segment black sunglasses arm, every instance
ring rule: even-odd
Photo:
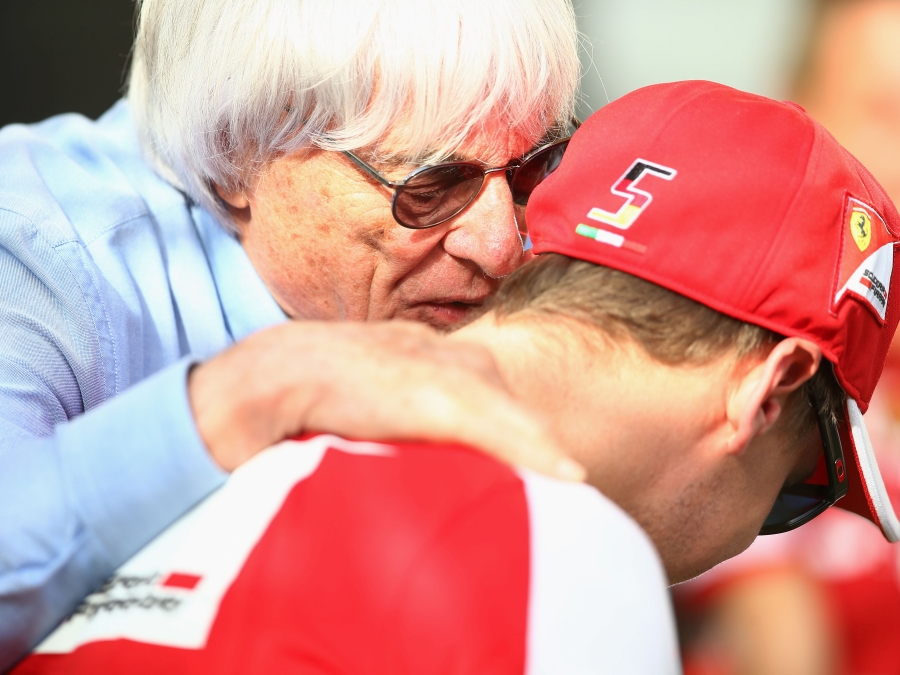
[[[392,189],[400,186],[403,184],[390,181],[383,176],[376,170],[361,159],[349,151],[342,151],[342,153],[352,161],[360,168],[375,179],[381,184]]]

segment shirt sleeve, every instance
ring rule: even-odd
[[[185,383],[187,361],[183,361],[142,382],[116,398],[66,424],[59,425],[50,437],[19,441],[0,451],[0,539],[4,543],[0,555],[0,671],[22,656],[125,560],[224,481],[225,475],[211,460],[196,432],[187,401]]]
[[[459,508],[439,526],[410,565],[396,599],[396,609],[390,618],[391,634],[385,649],[386,664],[382,671],[406,675],[439,675],[449,673],[460,675],[521,675],[525,670],[528,607],[529,603],[529,556],[528,511],[521,481],[504,479],[473,501],[461,502]]]
[[[390,622],[393,632],[386,671],[401,673],[524,673],[528,675],[594,675],[601,672],[622,675],[678,675],[681,671],[672,607],[661,562],[649,538],[627,514],[592,487],[560,481],[522,471],[523,488],[506,485],[463,507],[447,520],[409,568],[402,591],[397,594],[398,610]]]
[[[107,372],[121,362],[102,358],[114,345],[84,298],[85,270],[72,270],[52,246],[33,241],[40,234],[11,220],[9,212],[0,212],[0,403],[0,672],[26,653],[116,568],[152,538],[224,481],[225,476],[206,451],[195,427],[187,397],[186,376],[191,360],[182,359],[120,393],[122,380]]]
[[[681,672],[673,610],[661,561],[648,536],[627,514],[598,491],[585,485],[567,483],[522,471],[528,498],[531,535],[531,561],[527,675],[583,674],[596,673],[676,675]]]

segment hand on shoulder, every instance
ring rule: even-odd
[[[477,345],[449,340],[423,325],[399,321],[384,323],[303,322],[289,322],[257,333],[192,370],[188,386],[191,405],[200,434],[215,461],[229,471],[272,444],[305,431],[318,431],[374,440],[415,440],[459,442],[477,447],[501,459],[561,478],[582,480],[583,469],[563,453],[544,428],[508,391],[488,350]]]

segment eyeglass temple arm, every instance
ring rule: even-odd
[[[342,151],[342,153],[354,162],[357,166],[375,179],[381,184],[390,188],[395,188],[397,184],[388,180],[369,165],[350,151]]]

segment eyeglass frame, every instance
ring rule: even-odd
[[[848,486],[846,461],[836,420],[829,410],[823,410],[823,403],[820,397],[814,390],[810,389],[810,403],[816,412],[817,424],[822,443],[828,482],[828,493],[820,504],[799,516],[783,522],[765,526],[765,520],[759,535],[769,535],[783,533],[797,528],[807,523],[825,511],[846,495]],[[779,497],[784,491],[797,490],[807,484],[800,484],[783,488],[779,492]]]
[[[352,162],[382,185],[393,190],[394,194],[391,201],[391,209],[392,215],[397,223],[404,227],[415,230],[428,229],[438,226],[456,217],[475,201],[483,188],[485,180],[490,173],[507,172],[507,180],[511,184],[516,171],[539,153],[570,141],[572,136],[570,135],[535,149],[524,157],[502,167],[485,168],[476,162],[460,161],[421,166],[399,181],[391,181],[386,177],[351,151],[343,150],[342,154],[349,158]],[[423,172],[434,169],[455,166],[477,167],[483,173],[482,185],[469,201],[462,205],[458,211],[435,223],[420,227],[412,226],[401,221],[396,214],[395,206],[398,195],[398,189],[406,186],[410,181]],[[583,124],[577,117],[571,116],[570,123],[576,130]],[[519,206],[523,206],[528,202],[522,203],[513,201]]]

